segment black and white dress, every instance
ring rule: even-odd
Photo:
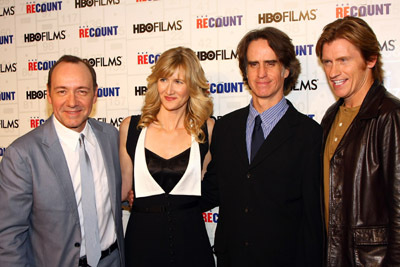
[[[147,128],[140,130],[136,128],[140,116],[132,116],[129,128],[126,147],[133,162],[134,170],[133,188],[135,197],[125,236],[126,267],[138,267],[181,266],[202,267],[215,266],[212,251],[198,202],[201,194],[201,166],[208,149],[208,142],[199,145],[192,136],[192,147],[169,159],[165,159],[145,148],[144,144]]]

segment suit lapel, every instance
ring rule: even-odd
[[[116,207],[116,202],[112,200],[116,197],[115,193],[116,191],[116,187],[115,180],[116,182],[115,174],[114,170],[109,163],[112,163],[113,161],[111,153],[112,150],[109,142],[109,138],[107,134],[103,132],[103,127],[92,120],[94,119],[89,119],[89,122],[96,137],[101,150],[105,168],[107,176],[109,190],[110,196],[110,201],[112,206],[112,210],[115,211]]]
[[[236,151],[236,157],[240,157],[240,161],[244,164],[247,169],[249,165],[249,164],[247,148],[246,139],[246,129],[247,119],[249,111],[249,106],[243,108],[234,119],[237,123],[234,123],[235,127],[236,128],[228,132],[232,133],[233,138],[234,142],[232,142],[234,145],[234,151]]]
[[[260,148],[255,157],[253,161],[250,165],[250,169],[256,166],[269,156],[285,142],[292,136],[295,131],[292,130],[293,125],[294,121],[293,120],[295,113],[293,106],[289,103],[289,108],[285,114],[276,125],[266,139]]]
[[[42,141],[49,165],[55,174],[54,180],[55,178],[61,186],[64,192],[64,196],[59,196],[64,198],[68,204],[68,207],[71,211],[76,220],[79,222],[79,216],[77,206],[76,199],[71,177],[69,171],[68,165],[65,158],[64,153],[58,138],[53,122],[53,116],[51,116],[46,122],[43,126],[43,137]]]

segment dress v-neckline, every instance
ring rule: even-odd
[[[138,138],[135,151],[134,166],[134,185],[136,197],[145,197],[154,195],[165,194],[165,192],[154,179],[147,168],[145,153],[146,150],[144,146],[147,128],[143,128]],[[190,150],[188,166],[181,179],[175,186],[169,194],[172,195],[190,195],[201,196],[201,161],[200,148],[193,135]],[[159,155],[155,154],[158,158]],[[179,156],[179,154],[175,156],[173,157]]]
[[[189,150],[190,152],[191,147],[188,147],[188,148],[181,152],[169,158],[168,159],[161,156],[147,148],[144,149],[149,152],[159,158],[165,161],[169,161],[179,156],[180,156],[185,153]]]

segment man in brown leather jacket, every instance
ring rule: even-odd
[[[328,109],[321,123],[324,135],[323,144],[323,153],[324,175],[323,183],[327,237],[326,265],[338,267],[343,266],[400,266],[400,100],[387,92],[383,85],[383,74],[379,43],[374,33],[367,23],[359,18],[347,17],[335,21],[325,26],[316,46],[316,54],[320,59],[328,81],[338,101]]]

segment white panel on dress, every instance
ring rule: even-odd
[[[134,172],[135,198],[145,197],[162,194],[166,193],[165,192],[154,179],[151,175],[147,167],[145,156],[145,149],[144,145],[147,128],[143,128],[139,136],[135,152]],[[188,195],[201,196],[201,161],[199,145],[192,135],[192,141],[188,165],[183,176],[170,193],[172,195]]]

